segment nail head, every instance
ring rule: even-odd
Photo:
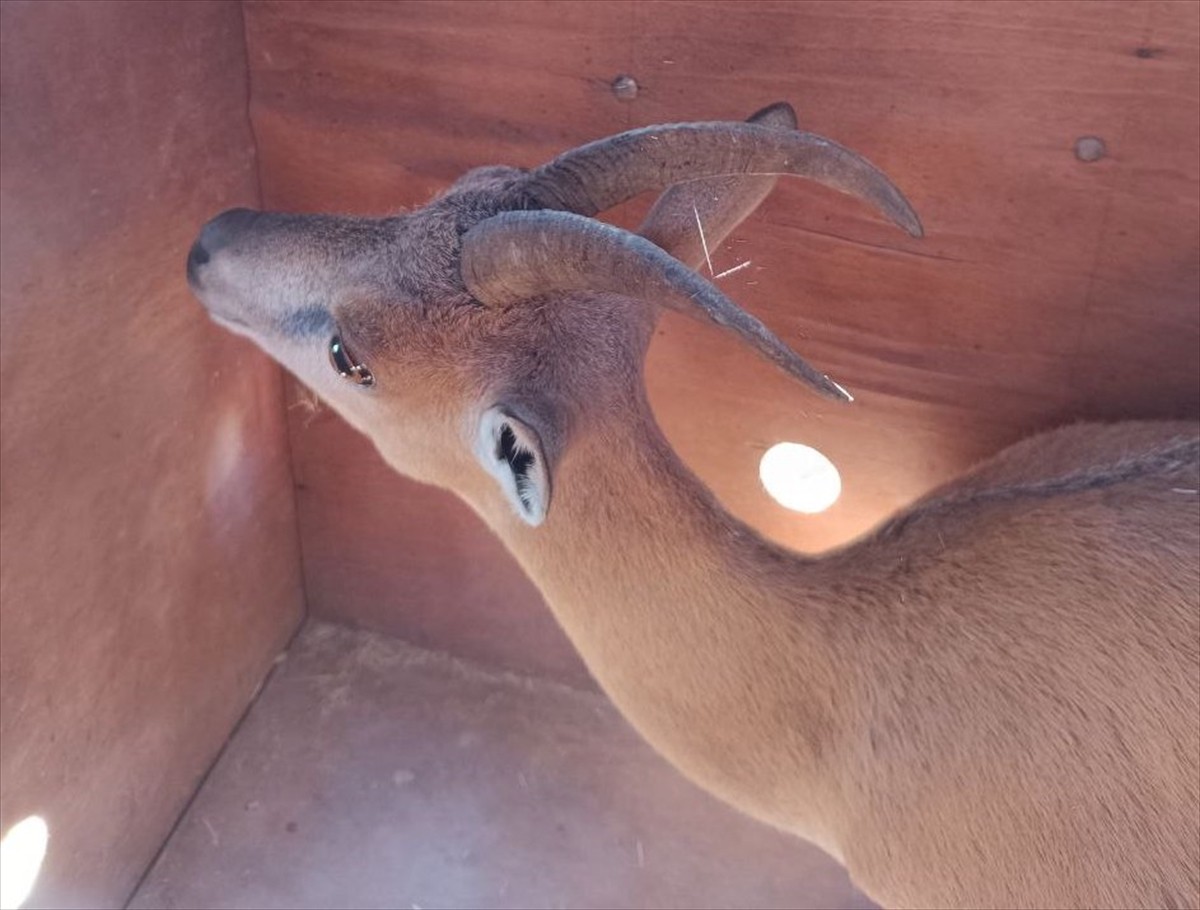
[[[623,101],[631,101],[636,98],[639,90],[638,82],[631,76],[622,73],[612,80],[611,89],[616,98]]]
[[[1081,161],[1090,163],[1105,157],[1107,153],[1106,143],[1100,137],[1092,136],[1084,136],[1076,140],[1074,148],[1076,157]]]

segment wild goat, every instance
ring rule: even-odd
[[[1153,422],[1072,426],[1016,444],[853,544],[816,559],[786,552],[729,515],[672,452],[653,420],[643,383],[643,362],[661,304],[707,317],[827,396],[845,393],[669,252],[696,261],[693,205],[717,240],[754,208],[772,184],[775,174],[803,175],[866,201],[914,236],[922,232],[914,211],[884,175],[856,154],[824,138],[795,130],[790,107],[776,104],[748,122],[651,126],[585,145],[531,171],[499,166],[472,170],[424,209],[380,220],[228,211],[205,226],[188,259],[189,283],[217,322],[254,340],[370,437],[395,470],[463,496],[518,558],[603,688],[642,735],[692,780],[749,815],[813,841],[840,859],[871,898],[894,907],[1196,906],[1200,898],[1200,533],[1197,425]],[[638,237],[591,217],[638,193],[669,186]]]

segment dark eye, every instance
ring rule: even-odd
[[[330,362],[339,375],[356,383],[363,386],[371,386],[374,382],[373,376],[366,366],[358,362],[356,357],[347,349],[339,335],[334,335],[331,339],[329,346],[329,352]]]

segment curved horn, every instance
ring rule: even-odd
[[[790,175],[804,177],[866,201],[915,238],[924,235],[918,216],[901,193],[882,172],[864,158],[826,138],[803,131],[783,132],[764,125],[732,122],[713,122],[653,126],[626,132],[573,149],[531,172],[519,188],[530,207],[560,210],[592,216],[646,191],[700,178],[730,175]]]
[[[738,307],[711,284],[645,238],[583,216],[563,211],[506,212],[480,222],[463,235],[461,271],[465,286],[474,297],[487,305],[504,306],[548,294],[587,290],[615,293],[660,304],[693,316],[701,314],[734,333],[764,357],[829,398],[846,401],[854,400],[842,387],[795,354],[761,322]]]
[[[685,263],[695,268],[705,261],[705,241],[710,245],[717,245],[767,197],[777,182],[776,176],[724,176],[697,180],[668,187],[656,201],[637,232]],[[747,121],[780,130],[795,130],[798,123],[794,109],[787,102],[779,102],[755,112]],[[703,225],[705,240],[701,240],[697,220]]]

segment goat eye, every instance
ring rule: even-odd
[[[370,386],[374,384],[373,376],[366,366],[358,362],[356,357],[347,349],[339,335],[333,335],[329,345],[329,355],[331,364],[340,376],[350,380],[359,385]]]

